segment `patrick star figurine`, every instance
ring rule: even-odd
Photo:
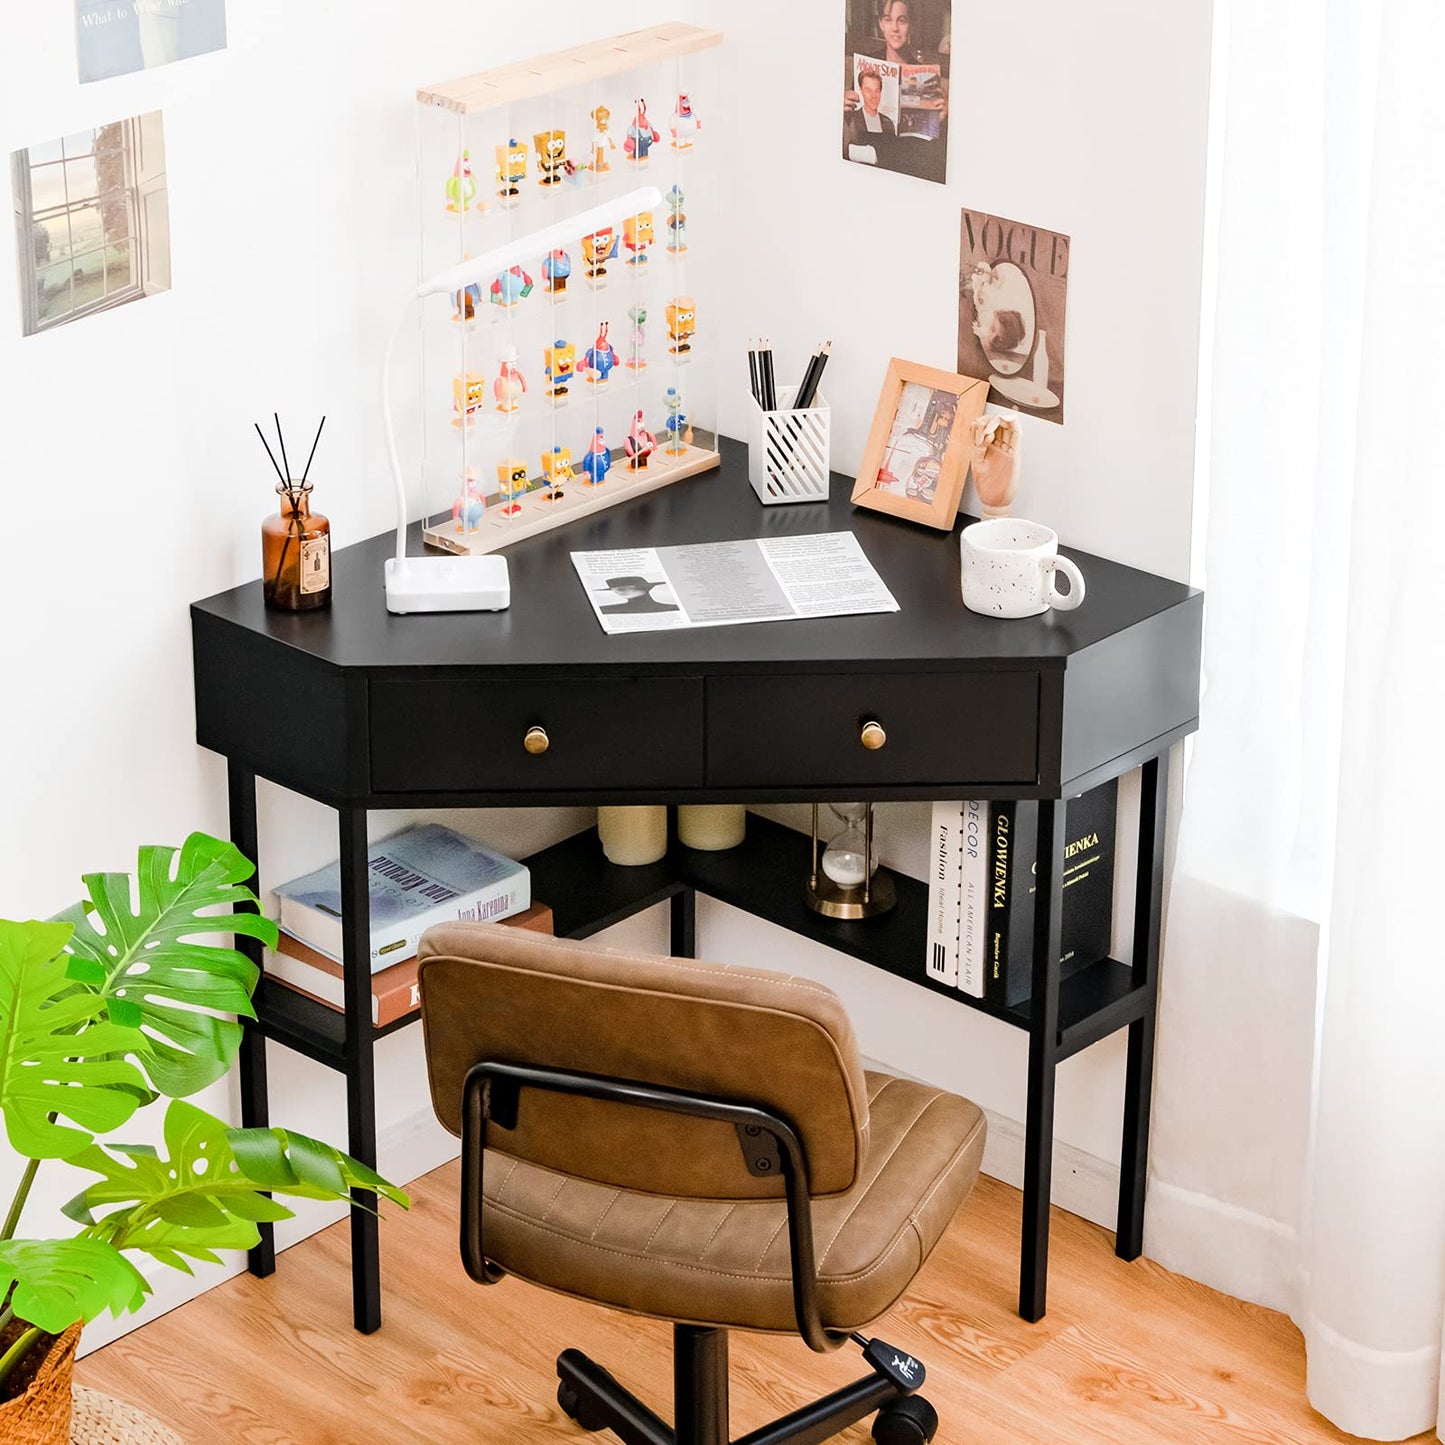
[[[656,440],[652,433],[645,428],[643,411],[639,408],[636,412],[623,448],[628,458],[629,469],[646,469],[650,456],[656,447]]]
[[[606,477],[612,465],[611,453],[606,443],[603,428],[599,426],[582,461],[582,467],[587,479],[587,485],[593,486],[600,485]]]
[[[506,413],[517,412],[522,396],[527,392],[527,384],[524,376],[516,364],[518,355],[516,347],[508,347],[501,355],[498,375],[493,384],[493,393],[496,411]]]

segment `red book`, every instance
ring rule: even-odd
[[[339,1012],[344,1008],[342,963],[282,932],[276,950],[266,955],[265,974]],[[414,956],[371,974],[373,1026],[383,1027],[419,1009],[418,959]],[[505,925],[519,927],[551,935],[555,931],[552,910],[544,904],[533,903],[528,909],[502,920]]]

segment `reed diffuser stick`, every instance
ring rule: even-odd
[[[310,467],[314,458],[319,440],[326,421],[327,416],[323,415],[316,434],[301,480],[302,487],[306,485]]]

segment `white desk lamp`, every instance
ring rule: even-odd
[[[382,388],[383,422],[396,493],[398,515],[396,555],[385,562],[387,609],[394,613],[501,610],[510,604],[509,574],[505,558],[493,555],[408,557],[406,553],[407,504],[405,484],[396,445],[390,395],[390,377],[395,349],[409,314],[410,303],[438,293],[456,294],[467,286],[506,272],[511,266],[621,222],[627,218],[661,206],[663,197],[656,187],[642,187],[463,262],[430,278],[412,292],[387,345],[383,365]]]

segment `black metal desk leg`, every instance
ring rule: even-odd
[[[1024,1175],[1024,1190],[1019,1312],[1027,1321],[1036,1322],[1045,1314],[1056,1072],[1058,1053],[1062,891],[1067,809],[1063,801],[1045,800],[1039,803],[1037,872]]]
[[[339,811],[339,849],[341,881],[346,1044],[345,1048],[350,1154],[373,1169],[377,1163],[375,1106],[374,1035],[371,1012],[369,899],[367,859],[366,809],[347,807]],[[381,1319],[378,1221],[374,1213],[377,1196],[369,1191],[352,1191],[351,1230],[354,1323],[357,1330],[368,1334],[380,1328]]]
[[[685,887],[672,895],[670,902],[670,951],[673,958],[696,958],[696,894],[694,889]]]
[[[1116,1234],[1116,1255],[1129,1261],[1139,1257],[1143,1248],[1143,1231],[1163,897],[1164,853],[1168,782],[1168,753],[1153,758],[1142,767],[1136,888],[1136,912],[1131,965],[1135,983],[1149,992],[1143,1017],[1129,1026],[1120,1186]]]
[[[269,1126],[268,1086],[265,1036],[259,1027],[249,1023],[244,1029],[239,1053],[242,1127],[263,1127]],[[258,863],[257,811],[255,774],[228,759],[228,797],[231,841],[247,859]],[[248,1270],[257,1277],[269,1277],[275,1270],[274,1226],[263,1222],[259,1227],[260,1241],[248,1254]],[[233,941],[236,948],[260,967],[264,959],[260,940],[238,935]],[[254,905],[243,910],[255,912]]]

